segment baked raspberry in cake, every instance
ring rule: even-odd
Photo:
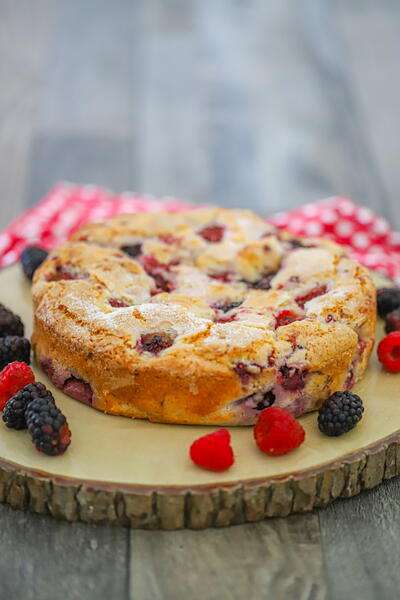
[[[33,344],[37,359],[55,385],[69,395],[104,412],[168,423],[244,425],[255,423],[260,412],[272,404],[286,409],[296,416],[317,409],[334,391],[351,389],[364,372],[374,341],[376,313],[375,289],[367,270],[347,257],[342,247],[325,240],[298,238],[275,229],[249,211],[209,208],[170,214],[121,215],[105,222],[86,225],[72,236],[71,240],[51,253],[35,273],[33,285],[35,312]]]

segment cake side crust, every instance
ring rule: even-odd
[[[376,316],[374,285],[366,269],[346,257],[340,246],[320,240],[301,240],[277,231],[250,213],[225,209],[208,209],[176,215],[133,215],[120,217],[104,224],[86,226],[74,235],[74,239],[51,253],[35,275],[33,289],[35,312],[33,343],[37,359],[54,383],[66,393],[105,412],[160,422],[218,425],[247,425],[255,422],[260,411],[272,402],[298,415],[318,408],[325,398],[338,389],[350,389],[363,374],[373,347]],[[223,226],[227,239],[217,239]]]

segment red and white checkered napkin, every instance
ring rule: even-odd
[[[73,232],[88,221],[100,221],[113,216],[124,213],[152,212],[163,211],[174,212],[191,207],[186,202],[171,198],[164,198],[158,199],[126,193],[115,195],[106,189],[90,185],[80,186],[64,183],[59,183],[35,206],[24,213],[9,226],[0,233],[0,268],[8,266],[17,261],[21,253],[26,246],[32,244],[37,244],[49,250],[66,241]]]
[[[392,230],[384,218],[372,212],[369,208],[356,205],[351,200],[341,197],[333,197],[325,200],[304,205],[298,209],[284,213],[278,214],[269,219],[270,223],[281,229],[286,229],[297,235],[330,239],[344,246],[351,257],[373,270],[377,271],[391,278],[400,280],[400,233]]]
[[[65,241],[76,229],[86,222],[102,220],[121,213],[154,212],[162,210],[172,212],[194,207],[182,201],[172,198],[157,199],[126,193],[115,195],[105,189],[94,186],[77,186],[62,183],[55,186],[40,203],[22,215],[0,234],[0,268],[10,265],[18,260],[20,254],[27,244],[38,244],[49,250]],[[367,208],[358,206],[346,198],[334,197],[323,201],[307,204],[295,210],[273,216],[268,221],[279,228],[286,229],[295,234],[311,237],[325,237],[346,246],[351,256],[368,267],[383,273],[392,278],[400,280],[400,233],[392,231],[387,221]]]

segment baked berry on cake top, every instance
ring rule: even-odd
[[[33,291],[35,310],[33,344],[37,359],[55,385],[69,395],[107,413],[171,423],[243,425],[253,424],[261,411],[272,404],[286,409],[296,416],[318,408],[334,391],[351,389],[364,372],[374,341],[376,314],[375,289],[367,269],[347,257],[343,249],[330,241],[299,238],[277,230],[249,211],[211,208],[174,213],[123,215],[101,223],[88,224],[75,233],[67,243],[51,252],[34,276]]]

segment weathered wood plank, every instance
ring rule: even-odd
[[[52,0],[39,0],[33,3],[28,0],[23,0],[17,4],[11,0],[3,0],[0,4],[0,173],[0,227],[6,225],[20,213],[24,205],[27,175],[29,168],[29,154],[35,114],[38,104],[42,81],[42,76],[48,50],[53,14]]]
[[[58,178],[98,182],[119,189],[129,187],[158,194],[168,193],[235,206],[246,205],[264,214],[335,193],[344,193],[389,215],[398,208],[399,184],[397,161],[399,87],[397,83],[398,27],[398,3],[390,0],[337,2],[338,14],[327,1],[296,3],[289,2],[197,2],[141,0],[116,7],[104,0],[58,2],[0,1],[0,152],[0,224],[19,213],[25,189],[29,147],[33,129],[38,130],[33,150],[34,161],[27,195],[33,202]],[[132,532],[131,597],[174,598],[189,594],[204,598],[204,581],[217,597],[294,597],[295,584],[306,598],[325,598],[321,553],[315,516],[310,515],[220,531],[161,533]],[[123,566],[123,544],[115,530],[61,523],[0,508],[0,527],[6,550],[0,554],[0,573],[3,593],[9,597],[68,599],[80,587],[80,597],[124,597],[125,589],[117,587],[126,575]],[[332,598],[395,598],[399,584],[388,548],[396,555],[397,481],[377,490],[333,506],[320,514]],[[59,7],[50,51],[47,42],[55,5]],[[390,204],[381,203],[388,189]]]
[[[287,600],[322,600],[326,598],[323,561],[316,515],[309,514],[302,516],[295,516],[284,519],[274,519],[255,525],[242,525],[223,530],[212,529],[201,532],[186,531],[172,532],[153,532],[131,531],[131,564],[130,587],[131,597],[143,600],[183,600],[189,598],[196,600],[207,598],[211,600],[242,600],[247,597],[254,598],[283,598]]]
[[[45,134],[33,136],[32,144],[32,151],[31,166],[27,196],[28,204],[35,204],[57,181],[70,181],[78,183],[93,183],[107,187],[113,190],[132,190],[134,186],[134,169],[132,165],[133,153],[133,145],[131,139],[102,136],[60,135]]]
[[[398,130],[396,96],[400,89],[397,84],[393,86],[396,58],[399,50],[399,3],[387,1],[377,4],[369,1],[348,3],[340,0],[329,4],[329,20],[336,46],[330,49],[341,65],[342,80],[346,90],[348,110],[342,112],[347,114],[347,127],[351,127],[365,164],[369,166],[369,176],[364,180],[369,188],[365,202],[390,218],[392,224],[399,227],[400,217],[397,194],[400,184],[397,163],[397,148]],[[385,599],[397,597],[400,581],[397,563],[393,559],[398,534],[397,520],[399,483],[397,479],[353,499],[332,504],[319,514],[329,592],[331,600],[346,598]],[[363,174],[356,168],[353,177],[360,178]]]
[[[134,52],[140,56],[141,63],[135,72],[134,87],[138,110],[133,116],[133,136],[137,150],[138,177],[136,189],[156,195],[173,195],[186,198],[195,202],[208,202],[215,199],[209,197],[210,147],[208,138],[209,116],[205,107],[204,93],[207,87],[203,50],[199,44],[196,17],[198,11],[202,12],[206,7],[178,0],[166,3],[142,0],[136,4],[136,16],[141,25],[134,43]]]
[[[272,55],[281,57],[276,61],[270,61],[273,66],[276,87],[280,84],[279,94],[274,95],[275,101],[272,108],[274,133],[278,138],[278,149],[284,144],[281,156],[278,185],[285,202],[297,203],[320,197],[337,194],[349,195],[356,201],[380,210],[385,208],[382,202],[383,190],[363,134],[363,124],[359,121],[358,107],[354,102],[346,70],[346,57],[341,53],[340,41],[333,26],[334,14],[330,2],[315,2],[311,0],[295,6],[290,17],[281,24],[282,13],[278,11],[275,19],[270,25],[274,47],[268,35],[265,36],[265,44]],[[267,130],[264,139],[268,139]]]
[[[53,20],[54,13],[66,3],[36,2],[25,2],[23,7],[7,2],[8,20],[0,19],[1,33],[6,32],[8,37],[1,36],[2,49],[0,65],[5,57],[21,63],[21,69],[15,71],[7,64],[3,79],[9,84],[0,87],[0,100],[8,92],[9,105],[0,104],[4,110],[0,128],[0,148],[5,159],[0,162],[0,219],[2,225],[21,210],[26,188],[29,201],[35,203],[57,179],[69,178],[84,182],[93,181],[118,188],[132,186],[132,144],[117,119],[123,107],[119,106],[115,94],[121,98],[125,92],[117,86],[123,82],[124,68],[101,87],[99,79],[92,78],[92,103],[88,103],[89,89],[87,77],[96,60],[96,48],[85,42],[85,22],[81,19],[83,7],[72,1],[69,27],[64,23],[62,14]],[[1,593],[10,598],[24,597],[28,599],[91,598],[127,599],[127,534],[125,530],[59,522],[50,518],[15,512],[4,506],[0,506],[0,524],[2,547],[0,562]],[[75,81],[71,59],[71,40],[67,39],[74,22],[81,25],[80,36],[73,39],[77,53],[73,58],[77,75],[81,74],[81,85],[77,85],[75,99],[70,81]],[[113,71],[125,49],[116,43],[116,31],[113,40],[115,51]],[[114,133],[110,134],[98,125],[107,118]],[[55,28],[54,35],[47,37],[47,28],[50,21]],[[83,126],[85,116],[93,125],[91,129]],[[91,52],[92,63],[88,66],[84,61]],[[111,90],[107,100],[101,103],[107,89]],[[104,29],[111,21],[109,17],[103,21]],[[128,118],[124,112],[122,119],[128,127]],[[99,42],[104,43],[106,36],[104,31]],[[10,85],[16,86],[11,98]],[[55,124],[54,113],[58,119],[58,129]],[[61,52],[59,37],[64,41]],[[86,103],[79,102],[81,93]],[[104,73],[106,64],[98,69]],[[30,159],[30,169],[25,168]],[[34,142],[29,154],[32,137]]]
[[[400,4],[392,0],[383,0],[377,3],[372,0],[356,0],[350,3],[343,0],[336,0],[335,5],[336,22],[342,45],[342,54],[346,57],[347,75],[352,84],[354,98],[359,108],[358,113],[363,130],[364,139],[368,140],[371,155],[389,200],[395,226],[400,228],[400,175],[398,165],[400,126],[398,115],[400,103],[400,88],[397,75],[400,52]]]
[[[181,42],[163,30],[162,9],[152,1],[142,21],[148,23],[142,45],[147,67],[139,93],[144,94],[144,118],[141,128],[145,142],[138,154],[146,189],[155,184],[157,193],[173,190],[182,195],[182,182],[171,166],[177,147],[184,149],[181,156],[198,154],[195,163],[200,165],[193,178],[193,169],[182,169],[191,179],[193,189],[203,177],[199,190],[206,190],[206,200],[237,206],[245,204],[265,213],[337,192],[350,194],[360,201],[378,207],[381,191],[377,192],[371,165],[360,136],[360,127],[349,114],[352,105],[334,36],[326,22],[320,35],[314,35],[321,17],[314,2],[303,20],[301,8],[285,1],[274,6],[263,3],[233,4],[229,2],[203,3],[197,12],[193,35],[184,40],[186,52],[180,52]],[[201,120],[200,136],[180,139],[188,131],[193,131],[186,119],[189,104],[192,119]],[[193,86],[197,86],[199,93],[193,98]],[[197,193],[189,196],[202,200]],[[204,173],[204,157],[208,157]],[[182,76],[185,84],[182,91]]]
[[[109,598],[120,600],[128,599],[127,582],[127,534],[124,529],[80,524],[71,524],[46,517],[15,511],[4,505],[0,505],[0,536],[1,542],[0,563],[1,598],[23,598],[27,600],[57,600],[63,598],[74,600],[94,600]]]
[[[397,597],[400,584],[400,576],[397,557],[400,532],[400,523],[398,517],[400,506],[400,482],[398,478],[383,484],[373,491],[366,491],[353,499],[336,502],[320,513],[321,533],[331,600],[341,600],[345,598],[372,600],[379,598],[383,600],[390,600]]]
[[[47,59],[45,91],[41,99],[36,121],[38,131],[42,134],[52,134],[83,137],[99,136],[123,138],[130,136],[136,112],[137,93],[135,80],[143,65],[140,61],[140,45],[138,35],[141,29],[139,3],[122,1],[118,7],[106,0],[86,0],[82,2],[74,0],[67,2],[54,2],[55,22],[55,33]]]

